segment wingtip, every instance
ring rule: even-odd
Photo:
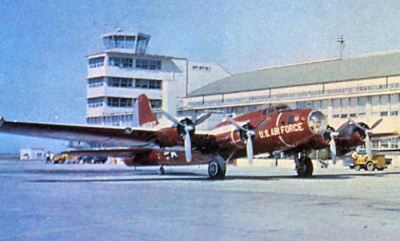
[[[4,121],[4,117],[0,116],[0,127],[3,125]]]

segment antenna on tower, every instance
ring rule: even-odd
[[[339,43],[340,59],[343,59],[343,54],[345,46],[345,41],[343,35],[342,35],[338,38],[337,42]]]

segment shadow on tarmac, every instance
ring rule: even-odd
[[[369,177],[373,176],[378,177],[383,177],[389,175],[400,175],[400,172],[381,172],[369,173],[327,174],[316,175],[308,178],[304,178],[293,175],[258,176],[240,175],[229,175],[222,179],[210,179],[207,175],[191,172],[167,173],[161,176],[160,176],[155,172],[144,172],[136,173],[135,171],[134,176],[149,175],[154,175],[154,177],[138,178],[113,178],[108,176],[106,179],[104,177],[88,178],[66,179],[51,179],[47,178],[37,179],[30,179],[26,182],[47,183],[84,183],[97,182],[101,183],[110,182],[148,182],[177,181],[202,181],[200,182],[208,181],[212,182],[233,181],[237,180],[258,181],[274,181],[291,179],[300,181],[327,180],[341,180],[364,176]],[[67,172],[63,172],[64,175]],[[98,174],[100,173],[96,172],[94,173]]]

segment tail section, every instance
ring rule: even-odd
[[[153,113],[150,102],[147,96],[143,94],[141,94],[138,98],[135,104],[134,111],[134,115],[136,118],[136,125],[142,127],[153,127],[159,124],[155,114]]]

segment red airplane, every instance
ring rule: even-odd
[[[327,124],[326,117],[322,112],[310,109],[300,109],[292,110],[286,105],[271,106],[263,109],[254,111],[229,119],[220,123],[212,129],[207,131],[197,131],[195,127],[210,117],[211,113],[207,113],[194,120],[187,118],[181,120],[163,111],[164,116],[175,124],[171,126],[164,126],[159,123],[151,109],[149,101],[145,95],[140,95],[136,104],[140,127],[111,127],[84,125],[74,125],[7,121],[0,117],[0,132],[73,141],[92,143],[100,143],[109,148],[68,151],[73,155],[89,155],[123,157],[130,157],[124,162],[128,165],[161,166],[160,173],[164,173],[163,165],[175,165],[208,164],[208,173],[210,178],[224,178],[226,171],[226,163],[234,159],[247,157],[251,164],[254,155],[279,151],[294,156],[298,176],[303,177],[312,176],[313,166],[309,155],[311,150],[330,147],[332,154],[332,159],[336,161],[336,151],[340,154],[350,147],[359,145],[364,143],[364,138],[369,143],[370,129],[365,123],[347,122],[336,132]]]

